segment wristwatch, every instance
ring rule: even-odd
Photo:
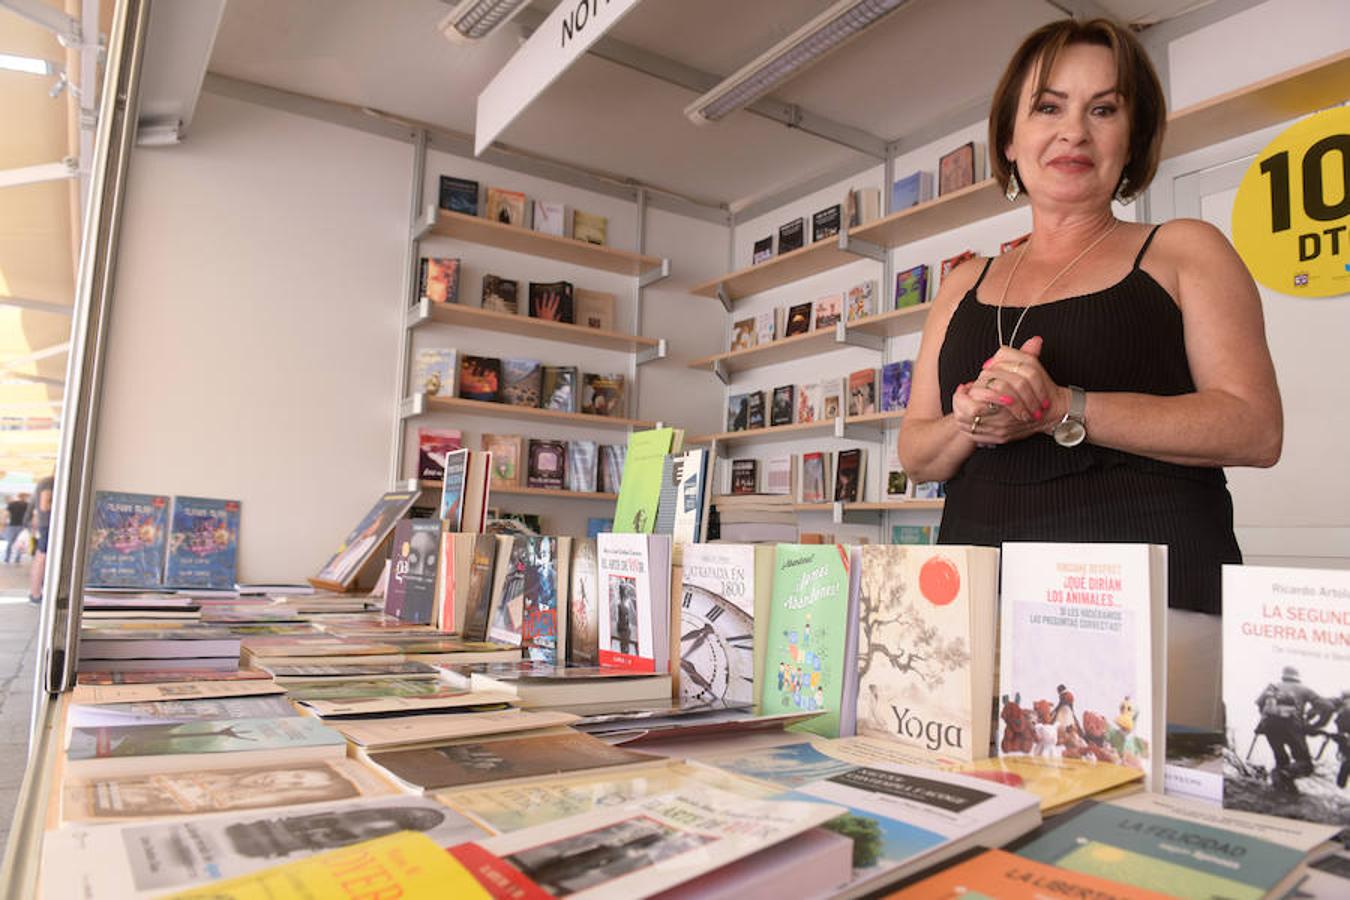
[[[1061,421],[1054,426],[1053,433],[1054,440],[1063,447],[1074,447],[1082,443],[1088,436],[1084,418],[1086,399],[1086,393],[1081,387],[1069,386],[1070,400],[1068,409]]]

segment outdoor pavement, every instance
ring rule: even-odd
[[[26,558],[22,565],[0,563],[0,849],[7,838],[19,789],[27,765],[28,738],[35,674],[35,661],[37,645],[38,607],[27,602],[29,564]]]

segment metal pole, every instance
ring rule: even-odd
[[[648,199],[645,187],[638,187],[636,193],[636,253],[645,254],[647,203]],[[639,367],[636,353],[629,353],[628,358],[628,368],[630,381],[628,415],[640,418],[640,394]],[[635,278],[633,334],[643,335],[644,305],[644,287],[641,275]]]
[[[409,369],[412,353],[413,330],[407,312],[418,301],[420,250],[420,231],[418,221],[422,213],[429,134],[424,128],[412,133],[413,153],[410,193],[410,204],[404,272],[398,318],[401,331],[394,389],[394,410],[389,479],[390,490],[398,489],[402,480],[401,472],[408,424],[401,414],[403,402],[408,395]]]

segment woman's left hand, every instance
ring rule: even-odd
[[[969,387],[969,398],[984,404],[992,417],[1011,419],[1002,430],[1003,443],[1020,440],[1039,432],[1048,434],[1057,418],[1052,414],[1066,402],[1059,399],[1065,392],[1046,372],[1038,359],[1043,341],[1039,336],[1026,341],[1020,350],[1003,346],[985,363],[982,372]]]

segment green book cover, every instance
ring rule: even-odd
[[[1181,898],[1225,898],[1258,900],[1303,860],[1304,854],[1298,849],[1197,821],[1146,812],[1111,803],[1086,803],[1029,837],[1015,852],[1020,856],[1072,871]]]
[[[660,428],[630,433],[620,489],[616,504],[613,533],[653,533],[658,507],[664,458],[670,452],[674,433],[674,428]]]
[[[795,727],[827,737],[840,736],[840,712],[844,701],[850,589],[850,560],[848,548],[838,545],[777,545],[762,686],[761,715],[821,710],[825,712]]]
[[[200,721],[179,724],[74,728],[71,732],[68,754],[69,760],[77,760],[203,753],[219,753],[341,745],[345,741],[341,735],[315,719],[298,717],[282,719],[244,719]]]

